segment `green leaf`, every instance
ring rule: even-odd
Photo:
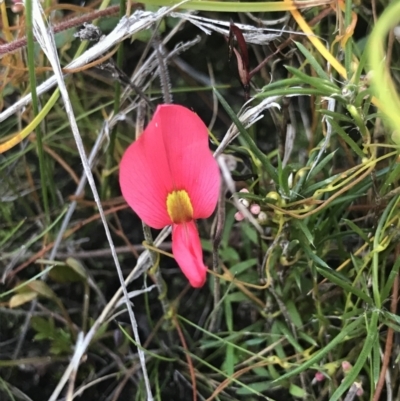
[[[71,352],[72,344],[71,337],[68,333],[61,329],[57,329],[55,337],[51,344],[50,351],[53,355],[70,354]]]
[[[395,279],[398,274],[400,267],[400,258],[398,258],[395,262],[393,267],[390,272],[389,276],[383,289],[381,293],[381,297],[382,301],[386,301],[388,297],[393,285],[393,283]]]
[[[340,122],[344,122],[346,126],[350,126],[353,124],[353,120],[346,114],[333,111],[326,109],[320,109],[319,111],[324,115],[322,116],[328,117],[331,119],[333,119],[336,123]]]
[[[386,236],[386,229],[387,222],[391,217],[393,213],[397,213],[398,205],[400,200],[400,196],[396,196],[387,204],[380,217],[376,229],[373,242],[372,267],[372,290],[374,298],[375,307],[380,309],[382,304],[381,295],[379,291],[379,279],[380,265],[379,254],[378,250],[380,247],[383,240],[384,236]]]
[[[380,376],[381,366],[381,359],[379,341],[375,341],[373,345],[372,352],[372,357],[371,361],[372,369],[371,368],[374,385],[375,389]]]
[[[325,72],[318,62],[310,52],[306,49],[304,45],[300,42],[295,41],[294,43],[295,43],[298,48],[305,57],[310,64],[312,66],[319,77],[327,81],[329,81],[329,77]]]
[[[334,270],[330,269],[330,270],[322,268],[316,266],[317,271],[326,278],[330,281],[336,284],[348,292],[353,294],[362,299],[370,305],[373,305],[373,300],[366,294],[361,290],[356,287],[346,278],[339,273]]]
[[[38,316],[33,316],[31,319],[31,325],[34,330],[38,332],[49,331],[53,333],[54,329],[54,323],[53,319],[46,319],[42,317]]]
[[[293,347],[297,353],[303,353],[304,349],[302,348],[298,342],[294,337],[292,333],[283,322],[277,321],[276,324],[280,331],[283,335]]]
[[[255,95],[255,98],[260,97],[264,98],[265,97],[266,97],[264,92],[268,92],[268,93],[273,90],[280,90],[288,88],[288,87],[297,86],[301,85],[303,83],[302,80],[296,77],[292,77],[290,78],[285,79],[281,80],[278,80],[267,85],[263,87],[259,93]]]
[[[10,230],[10,232],[6,232],[2,230],[4,232],[0,232],[1,235],[4,236],[0,241],[0,247],[4,247],[2,246],[7,243],[8,240],[15,237],[17,232],[22,226],[26,221],[26,219],[23,219],[13,227]],[[2,214],[3,216],[4,218],[4,214]],[[1,94],[0,97],[1,99]]]
[[[315,347],[319,346],[318,345],[317,341],[309,335],[303,332],[300,332],[299,335],[299,337],[306,341],[311,345]]]
[[[222,249],[220,249],[220,253],[221,259],[227,261],[237,263],[240,259],[238,252],[233,248],[229,247]]]
[[[395,185],[397,186],[397,182],[398,178],[400,175],[400,163],[393,163],[390,167],[389,174],[386,178],[380,190],[380,195],[382,196],[389,192],[389,189],[393,189],[392,186]]]
[[[289,391],[292,396],[299,398],[305,398],[307,394],[306,393],[303,389],[296,385],[292,383],[291,383],[289,387]]]
[[[357,234],[367,243],[370,243],[370,240],[365,232],[358,227],[353,221],[347,219],[343,219],[344,222]]]
[[[331,269],[328,264],[319,257],[309,246],[309,244],[302,242],[301,245],[302,246],[304,251],[309,258],[315,262],[316,266],[324,267],[325,269],[330,270],[332,270]]]
[[[234,216],[237,210],[235,208],[231,208],[227,213],[226,215],[222,238],[221,241],[221,248],[225,248],[228,247],[233,227],[236,221]]]
[[[315,365],[331,351],[344,341],[346,337],[350,336],[358,327],[363,321],[363,317],[360,317],[349,324],[343,328],[336,337],[332,339],[330,343],[328,344],[322,349],[314,354],[306,361],[291,371],[283,375],[279,378],[271,383],[271,385],[276,385],[300,373],[305,371],[312,366]]]
[[[394,321],[395,322],[399,325],[400,325],[400,316],[392,313],[388,311],[382,311],[383,315],[384,316],[390,320]]]
[[[251,370],[256,374],[256,375],[261,377],[265,379],[265,378],[269,376],[269,373],[267,369],[263,367],[256,367]]]
[[[51,319],[46,319],[41,317],[35,316],[31,318],[31,325],[32,329],[36,331],[37,333],[34,338],[36,340],[51,340],[55,338],[55,329],[54,320],[50,318]]]
[[[56,295],[52,289],[43,281],[39,280],[35,280],[28,283],[27,284],[27,288],[35,292],[39,295],[46,298],[57,301],[58,299]]]
[[[309,244],[313,245],[314,247],[314,237],[309,230],[305,222],[306,221],[293,219],[292,222],[294,227],[296,228],[303,233],[307,240]]]
[[[37,297],[37,293],[33,291],[28,291],[12,296],[9,302],[9,308],[15,308],[24,304],[31,301]]]
[[[233,122],[237,127],[240,133],[247,144],[250,150],[258,159],[262,165],[266,170],[273,181],[277,182],[277,176],[275,168],[274,168],[266,155],[259,150],[258,146],[254,142],[237,116],[226,101],[215,87],[214,92],[218,98],[227,113]]]
[[[307,178],[307,180],[309,180],[314,177],[318,175],[333,158],[335,156],[336,152],[337,151],[332,151],[334,152],[331,152],[316,165],[314,166],[313,167],[309,174]]]
[[[357,155],[361,158],[365,157],[365,155],[358,145],[354,142],[352,138],[343,130],[343,128],[338,125],[334,119],[330,118],[329,117],[329,122],[335,131],[350,147]]]
[[[51,279],[59,283],[69,283],[86,281],[86,278],[84,277],[80,274],[73,268],[69,265],[65,264],[61,264],[59,265],[55,265],[51,271],[50,271],[49,275]]]
[[[235,264],[229,269],[231,273],[235,275],[239,275],[245,271],[246,271],[257,264],[257,260],[256,258],[252,258]]]
[[[80,276],[83,281],[86,281],[88,276],[85,268],[80,261],[77,260],[71,257],[68,257],[66,260],[66,264],[76,273]]]
[[[375,344],[378,339],[378,321],[379,311],[374,310],[372,313],[371,320],[368,326],[367,335],[363,347],[361,351],[358,355],[355,363],[352,369],[348,373],[343,380],[340,385],[332,395],[329,401],[338,401],[347,390],[356,380],[367,359],[367,358],[371,356],[371,351]]]
[[[228,302],[237,302],[235,303],[242,302],[248,302],[249,298],[244,293],[240,292],[235,292],[228,294],[226,297]]]
[[[256,98],[264,98],[274,96],[308,96],[306,95],[313,96],[328,96],[329,91],[325,90],[321,90],[313,87],[294,87],[290,88],[271,90],[267,92],[263,92],[257,95]]]
[[[339,88],[334,84],[328,80],[323,80],[320,78],[311,77],[311,76],[304,73],[295,68],[286,65],[285,68],[291,73],[303,81],[303,83],[307,84],[321,92],[321,94],[327,96],[331,96],[335,94],[340,94]]]
[[[271,382],[269,381],[261,381],[263,382],[256,383],[252,383],[247,385],[248,388],[244,387],[245,388],[241,388],[236,391],[236,394],[240,395],[244,395],[253,394],[254,392],[261,393],[267,390],[271,387]]]
[[[295,304],[292,300],[288,300],[285,304],[287,310],[290,316],[292,323],[298,328],[299,328],[303,327],[303,323],[300,315],[297,309]]]
[[[279,192],[280,190],[282,196],[289,198],[291,193],[291,190],[289,186],[289,178],[290,174],[294,171],[291,165],[286,165],[283,169],[279,171],[278,175],[279,179],[279,187],[280,185]],[[280,163],[280,157],[278,157],[279,165]]]
[[[241,223],[241,228],[243,231],[245,237],[250,240],[253,244],[257,246],[258,244],[257,232],[254,229],[250,224],[244,223],[242,225]]]

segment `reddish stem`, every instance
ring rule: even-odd
[[[71,28],[79,26],[86,22],[89,22],[99,18],[111,16],[118,13],[120,8],[119,4],[114,6],[111,6],[103,10],[99,10],[87,13],[79,17],[74,17],[66,20],[54,25],[53,29],[54,33],[58,33],[66,30]],[[26,46],[27,40],[25,36],[10,43],[2,44],[0,46],[0,55],[8,54],[14,52],[19,49]],[[138,7],[142,6],[142,3],[133,3],[133,7]]]
[[[389,364],[392,353],[394,332],[392,328],[388,327],[384,354],[383,358],[382,367],[377,385],[374,394],[373,401],[379,401],[382,390],[385,382],[385,378],[386,374]],[[391,313],[396,314],[399,292],[399,275],[397,274],[394,280],[392,289],[391,308],[390,306]],[[400,245],[396,249],[395,255],[396,255],[395,259],[396,261],[400,254]]]

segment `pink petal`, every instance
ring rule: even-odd
[[[173,190],[173,185],[166,153],[163,140],[162,130],[157,117],[158,108],[153,118],[138,140],[137,140],[128,147],[123,156],[120,165],[120,176],[119,174],[120,185],[123,196],[129,205],[145,223],[154,228],[160,229],[172,223],[168,215],[166,205],[167,194]]]
[[[199,117],[193,112],[183,106],[175,105],[163,105],[158,107],[154,119],[157,115],[157,122],[161,128],[171,175],[175,189],[183,189],[187,191],[192,203],[194,214],[194,219],[209,217],[214,210],[219,196],[220,179],[219,168],[209,149],[208,142],[208,129]]]
[[[261,208],[260,205],[256,204],[252,204],[250,207],[250,210],[252,214],[257,215],[261,212]]]
[[[239,211],[237,212],[236,212],[234,216],[235,220],[239,222],[243,220],[244,220],[244,215]]]
[[[317,371],[315,374],[315,379],[317,382],[321,382],[321,381],[325,380],[325,375],[321,372]]]
[[[187,190],[193,207],[193,215],[195,219],[209,217],[215,208],[219,193],[220,179],[218,165],[212,156],[208,146],[208,133],[207,128],[198,116],[187,108],[177,105],[163,105],[158,107],[152,119],[138,140],[129,146],[122,158],[120,165],[120,184],[122,193],[127,202],[145,223],[154,228],[161,228],[171,223],[166,206],[167,195],[174,190]]]
[[[206,280],[207,267],[203,263],[202,249],[198,232],[195,222],[192,221],[188,223],[173,225],[172,234],[172,250],[174,257],[182,271],[193,287],[198,288],[203,286]]]

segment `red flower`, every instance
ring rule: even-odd
[[[218,166],[208,147],[208,129],[198,116],[187,108],[177,105],[160,105],[157,109],[152,119],[140,138],[130,145],[124,154],[120,166],[120,184],[123,196],[129,205],[148,226],[159,229],[172,224],[172,251],[179,266],[193,287],[201,287],[205,282],[207,269],[203,262],[201,245],[195,219],[210,217],[215,208],[219,194],[220,178]]]

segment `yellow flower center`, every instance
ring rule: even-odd
[[[178,190],[172,192],[168,194],[166,202],[167,206],[167,212],[173,223],[178,224],[191,221],[193,218],[193,208],[188,193],[184,190]]]

